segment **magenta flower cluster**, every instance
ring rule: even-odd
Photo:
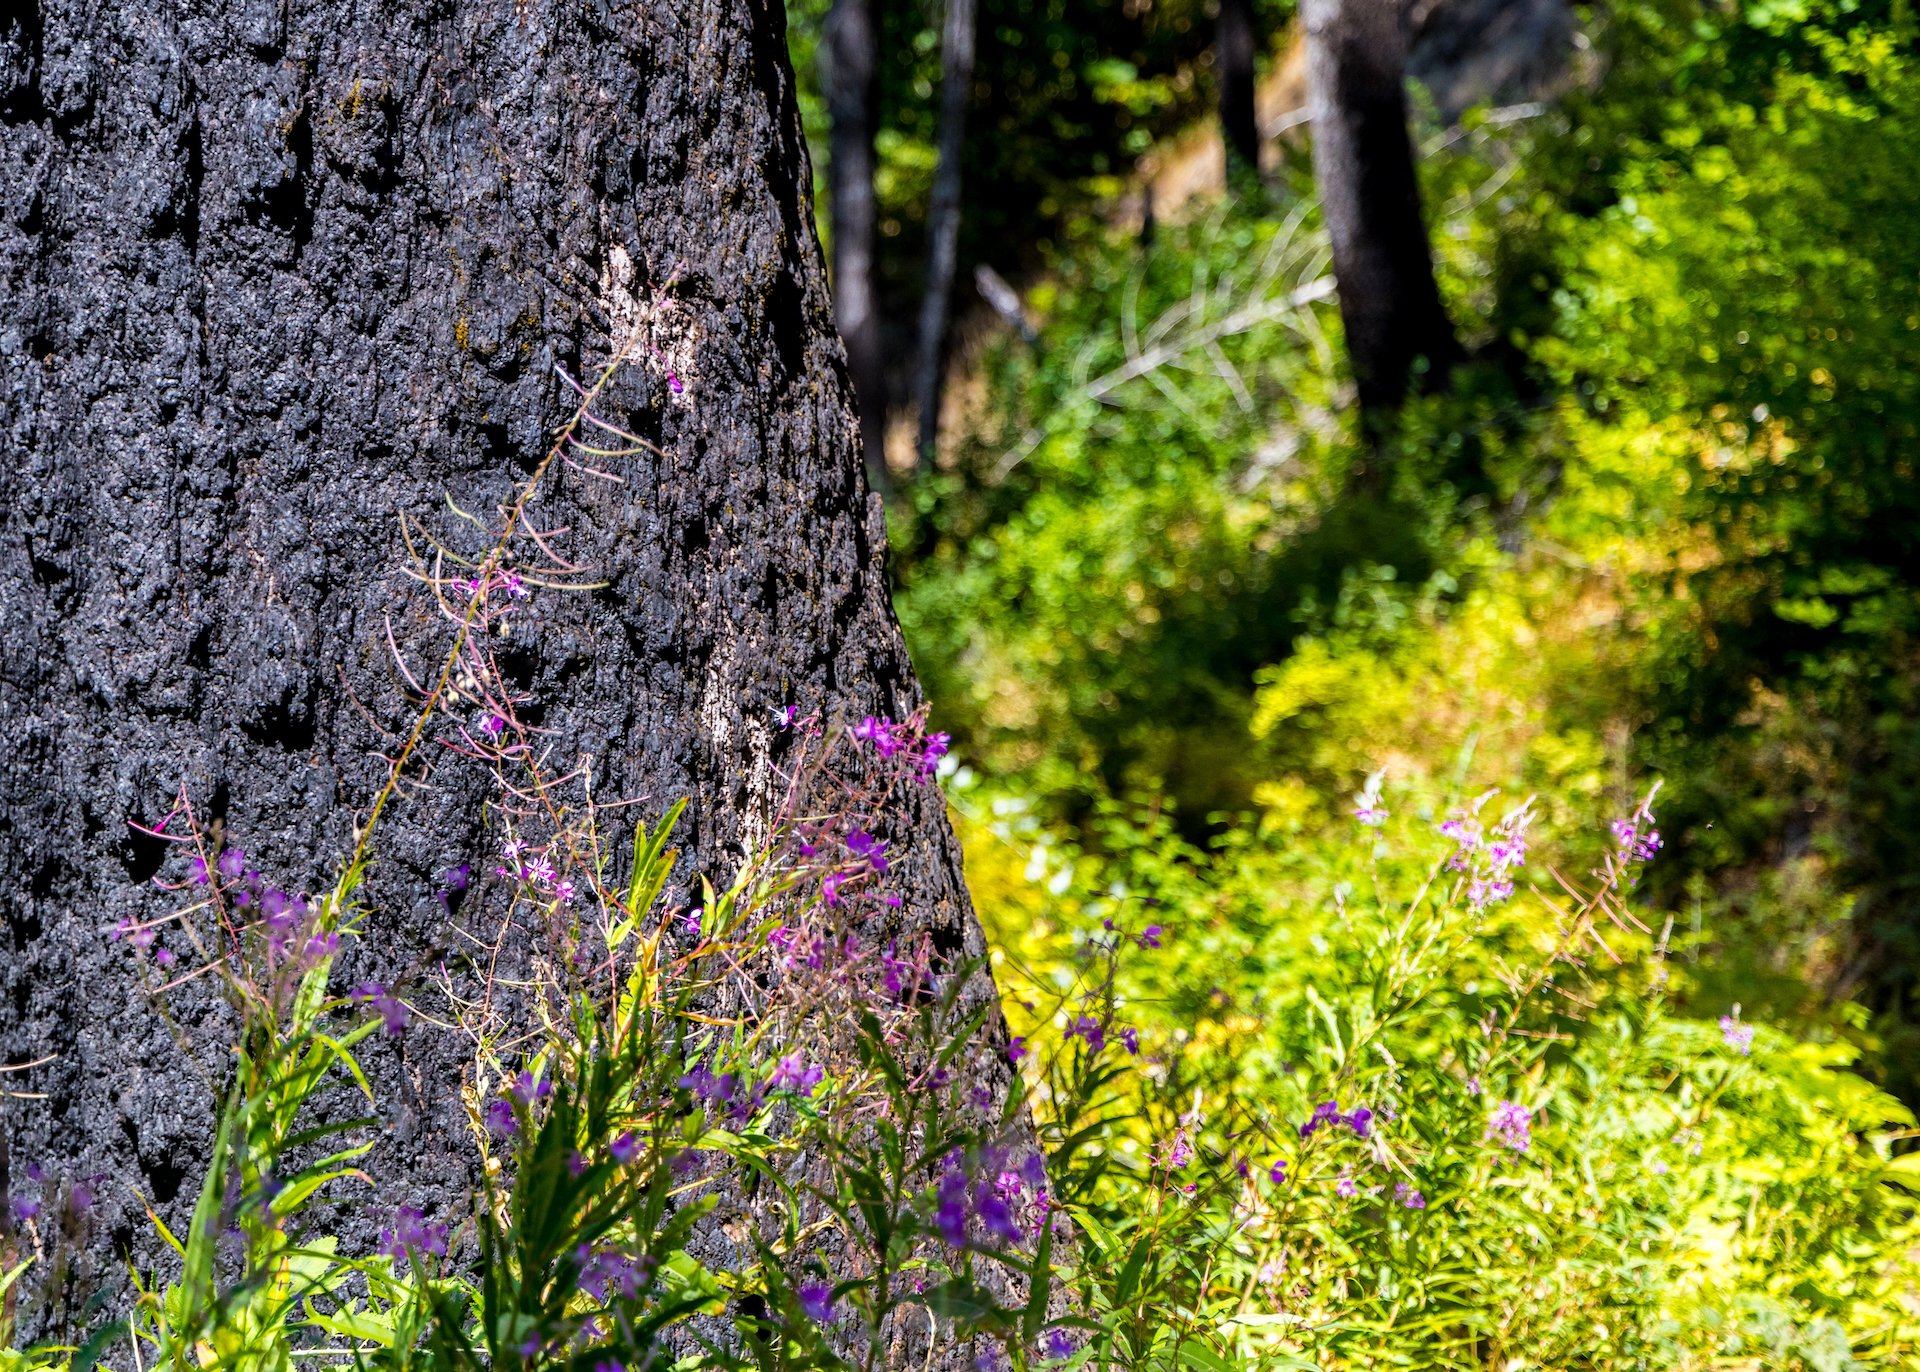
[[[1512,1151],[1523,1153],[1530,1151],[1531,1133],[1536,1113],[1530,1108],[1512,1101],[1503,1100],[1496,1105],[1489,1118],[1487,1134]]]
[[[432,1256],[444,1256],[447,1251],[450,1230],[448,1224],[429,1222],[420,1209],[409,1206],[399,1209],[392,1224],[380,1233],[379,1252],[402,1264]]]
[[[514,837],[502,845],[502,863],[495,868],[496,875],[531,888],[537,896],[556,900],[562,905],[571,905],[578,893],[574,881],[559,874],[549,847],[535,846]]]
[[[900,755],[909,755],[916,774],[923,781],[932,777],[950,745],[950,735],[943,732],[930,733],[916,739],[914,730],[909,726],[883,717],[867,716],[854,726],[851,734],[855,740],[871,747],[884,760]]]
[[[1350,1113],[1342,1113],[1337,1102],[1330,1099],[1319,1104],[1308,1119],[1299,1128],[1299,1136],[1303,1139],[1309,1138],[1320,1129],[1327,1126],[1344,1125],[1352,1130],[1359,1138],[1369,1138],[1374,1114],[1370,1107],[1358,1106]]]
[[[1737,1006],[1735,1012],[1721,1017],[1719,1023],[1724,1042],[1728,1048],[1744,1056],[1751,1054],[1755,1031],[1753,1024],[1742,1022],[1737,1018]]]

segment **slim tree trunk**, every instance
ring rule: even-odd
[[[836,319],[845,347],[860,412],[862,444],[869,473],[882,487],[888,482],[884,451],[887,410],[887,375],[882,342],[876,280],[877,218],[875,191],[875,140],[878,102],[877,19],[875,0],[835,0],[824,24],[820,54],[820,73],[831,120],[827,184],[832,241],[832,285]]]
[[[487,514],[524,478],[573,401],[553,367],[579,377],[637,328],[660,346],[620,375],[599,409],[655,446],[606,463],[620,484],[565,468],[541,490],[537,521],[604,586],[589,592],[535,591],[500,658],[560,758],[589,758],[595,793],[654,811],[689,796],[677,879],[728,879],[763,828],[787,745],[773,712],[791,703],[848,717],[908,711],[919,694],[887,597],[882,510],[861,476],[856,415],[831,318],[780,7],[757,0],[320,0],[43,3],[0,23],[0,422],[9,459],[0,540],[0,1064],[47,1063],[0,1078],[0,1114],[14,1168],[98,1179],[95,1237],[149,1266],[164,1256],[138,1196],[179,1226],[205,1161],[216,1103],[137,984],[116,920],[163,915],[173,899],[150,888],[165,846],[128,827],[163,815],[180,785],[253,864],[296,890],[329,887],[408,712],[394,658],[435,622],[404,573],[398,512],[452,536],[448,504]],[[445,934],[438,873],[497,860],[483,768],[447,766],[403,794],[381,825],[365,930],[345,973],[391,979]],[[447,1204],[470,1184],[458,1036],[421,1029],[364,1053],[392,1126],[372,1155],[381,1205],[341,1219],[342,1243],[364,1253],[393,1203]],[[929,787],[900,816],[902,922],[954,952],[983,952],[940,797]],[[176,1024],[217,1075],[229,1022],[209,976],[171,993]],[[1002,1093],[1010,1075],[1003,1056],[968,1069]]]
[[[946,0],[943,30],[941,107],[939,113],[937,161],[928,214],[928,263],[925,291],[920,315],[915,390],[918,424],[917,458],[922,464],[931,463],[937,439],[961,216],[962,167],[966,114],[971,89],[975,50],[975,0]]]
[[[1458,345],[1435,284],[1408,129],[1404,84],[1405,42],[1397,0],[1303,0],[1315,176],[1331,241],[1339,302],[1363,417],[1375,429],[1416,383],[1427,389],[1440,383],[1459,356]]]
[[[1219,105],[1219,117],[1227,159],[1227,179],[1230,184],[1240,175],[1259,172],[1259,138],[1255,106],[1255,68],[1257,45],[1251,0],[1219,0],[1214,49],[1214,63]]]

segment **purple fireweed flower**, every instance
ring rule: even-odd
[[[903,901],[901,896],[897,894],[887,894],[882,899],[884,904],[895,909],[901,908]]]
[[[1328,1100],[1317,1105],[1310,1118],[1299,1127],[1300,1137],[1304,1139],[1309,1137],[1323,1125],[1340,1122],[1342,1118],[1337,1101]]]
[[[1358,1192],[1358,1186],[1356,1181],[1349,1173],[1343,1173],[1336,1182],[1336,1192],[1342,1199],[1350,1199],[1356,1196]]]
[[[855,857],[866,861],[877,875],[886,875],[890,869],[885,853],[887,842],[863,831],[855,831],[846,839],[848,851]]]
[[[1511,897],[1514,889],[1513,881],[1505,879],[1476,878],[1469,882],[1467,896],[1469,904],[1476,912],[1490,905],[1497,904]]]
[[[580,1272],[577,1284],[583,1292],[602,1304],[613,1298],[633,1301],[651,1285],[656,1264],[650,1255],[632,1256],[613,1248],[593,1248],[581,1243],[575,1250],[574,1258]]]
[[[449,1225],[428,1222],[420,1209],[411,1206],[399,1208],[392,1225],[381,1232],[379,1252],[400,1264],[417,1257],[444,1256],[447,1251]]]
[[[614,1161],[622,1165],[629,1165],[639,1157],[641,1147],[639,1137],[631,1131],[626,1131],[615,1138],[609,1146],[609,1152]]]
[[[1269,1169],[1268,1176],[1271,1183],[1276,1186],[1284,1185],[1287,1180],[1287,1164],[1285,1160],[1276,1160]]]
[[[1177,1129],[1165,1149],[1162,1161],[1169,1170],[1180,1170],[1192,1161],[1194,1154],[1186,1129]]]
[[[1487,859],[1496,872],[1504,872],[1513,867],[1523,865],[1525,860],[1526,844],[1523,836],[1515,835],[1496,839],[1487,847]]]
[[[175,954],[169,949],[163,946],[155,949],[153,956],[157,965],[163,968],[171,967],[176,960]]]
[[[1651,826],[1651,816],[1646,817],[1645,827],[1635,821],[1641,817],[1636,815],[1635,820],[1615,820],[1611,827],[1621,858],[1626,861],[1647,862],[1664,846],[1658,829]]]
[[[552,862],[543,855],[536,855],[523,866],[521,876],[527,882],[541,886],[551,886],[558,876]]]
[[[675,372],[670,371],[666,372],[666,383],[670,391],[676,396],[682,394],[685,388],[682,380]]]
[[[1420,1191],[1404,1182],[1398,1182],[1395,1188],[1395,1195],[1405,1208],[1412,1210],[1422,1210],[1426,1208],[1426,1200]]]
[[[1012,1036],[1008,1044],[1007,1055],[1010,1062],[1017,1064],[1027,1055],[1026,1039],[1021,1036]]]
[[[890,943],[881,956],[882,970],[882,985],[889,995],[897,1000],[906,998],[914,982],[912,964],[896,955],[896,944]]]
[[[1477,1075],[1468,1077],[1465,1084],[1468,1094],[1474,1096],[1480,1095],[1483,1087]]]
[[[245,858],[242,850],[236,848],[226,850],[220,854],[217,865],[220,874],[230,879],[240,879],[245,872]]]
[[[822,898],[829,907],[837,907],[841,901],[840,889],[849,878],[845,873],[835,872],[828,875],[822,883]]]
[[[957,1167],[950,1164],[942,1175],[936,1193],[935,1223],[945,1242],[954,1247],[964,1246],[966,1239],[966,1179]]]
[[[695,906],[689,910],[682,920],[682,930],[687,937],[696,939],[701,936],[704,913],[704,906]]]
[[[562,879],[553,884],[552,893],[561,905],[571,905],[576,898],[577,890],[575,883],[568,879]]]
[[[824,1079],[824,1069],[817,1064],[807,1065],[798,1054],[784,1056],[779,1059],[769,1084],[772,1089],[793,1091],[805,1096],[811,1096],[815,1087]]]
[[[593,1372],[627,1372],[624,1364],[616,1360],[602,1360],[595,1363]]]
[[[791,729],[798,720],[800,711],[798,704],[790,704],[783,707],[776,707],[773,711],[778,726],[784,729]]]
[[[504,1098],[496,1098],[487,1105],[484,1116],[487,1127],[494,1133],[503,1138],[512,1138],[518,1131],[518,1122],[510,1102]]]
[[[1148,949],[1157,949],[1161,946],[1161,942],[1164,931],[1163,926],[1156,924],[1148,926],[1136,936],[1136,941],[1141,948]]]
[[[1067,1037],[1079,1037],[1084,1040],[1089,1051],[1097,1053],[1103,1049],[1105,1042],[1105,1031],[1099,1020],[1092,1016],[1082,1015],[1075,1019],[1066,1032]]]
[[[820,1283],[808,1283],[799,1287],[795,1293],[803,1315],[816,1324],[824,1326],[834,1323],[837,1318],[834,1308],[831,1287]]]
[[[1490,1117],[1487,1132],[1489,1137],[1496,1138],[1511,1151],[1524,1153],[1530,1151],[1531,1133],[1535,1112],[1530,1108],[1515,1102],[1503,1100],[1496,1105]]]
[[[524,1070],[517,1076],[510,1089],[510,1095],[523,1106],[529,1107],[533,1104],[550,1096],[553,1088],[550,1080],[545,1078],[536,1079],[530,1071]]]
[[[21,1196],[12,1198],[10,1209],[15,1223],[25,1223],[34,1219],[39,1215],[42,1207],[39,1200]]]
[[[483,711],[478,718],[478,727],[486,735],[496,738],[503,733],[507,725],[507,720],[497,712],[491,711]]]
[[[189,862],[189,879],[195,884],[204,886],[210,883],[211,877],[207,863],[203,857],[196,856]]]
[[[1019,1237],[1019,1229],[1007,1200],[999,1194],[994,1184],[985,1177],[975,1189],[974,1211],[989,1234],[1010,1241]]]
[[[1137,1056],[1139,1051],[1139,1030],[1130,1027],[1122,1030],[1121,1035],[1122,1042],[1128,1054]]]
[[[691,1090],[697,1099],[718,1103],[724,1103],[733,1100],[737,1087],[737,1077],[731,1073],[717,1075],[707,1066],[702,1063],[678,1079],[676,1085],[681,1088]]]
[[[1720,1017],[1719,1024],[1726,1047],[1743,1055],[1750,1055],[1754,1038],[1755,1028],[1752,1024],[1741,1023],[1738,1018],[1738,1006],[1733,1013]]]
[[[406,1028],[410,1019],[410,1009],[404,1002],[392,995],[388,989],[378,983],[366,982],[354,988],[348,995],[352,1001],[370,1006],[383,1019],[385,1032],[390,1036],[398,1037]]]
[[[1045,1345],[1046,1357],[1055,1360],[1063,1360],[1072,1356],[1077,1350],[1076,1342],[1070,1333],[1062,1328],[1056,1328],[1048,1334]]]

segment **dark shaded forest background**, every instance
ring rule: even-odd
[[[976,882],[991,881],[1011,812],[1055,844],[1101,850],[1100,815],[1142,801],[1201,846],[1250,831],[1310,851],[1373,768],[1457,798],[1494,785],[1541,793],[1564,820],[1617,808],[1633,785],[1661,779],[1667,847],[1649,895],[1678,916],[1699,996],[1860,1040],[1876,1073],[1909,1099],[1920,922],[1914,455],[1920,403],[1920,255],[1912,235],[1920,86],[1909,7],[1870,0],[1631,0],[1597,6],[1420,4],[1406,14],[1411,125],[1437,277],[1463,352],[1448,380],[1400,409],[1376,445],[1356,421],[1314,185],[1301,37],[1291,3],[1255,3],[1261,168],[1223,152],[1216,29],[1237,5],[981,1],[964,145],[956,300],[937,450],[922,460],[912,391],[941,110],[941,5],[876,4],[876,288],[889,374],[891,521],[898,603],[919,668],[974,780]],[[791,43],[803,87],[820,71],[824,0],[795,7]],[[830,163],[829,115],[813,83],[806,109],[817,169]]]

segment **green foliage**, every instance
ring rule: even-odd
[[[985,261],[1008,273],[1029,267],[1091,207],[1120,191],[1140,154],[1209,110],[1214,96],[1204,67],[1213,30],[1208,7],[1197,0],[1166,0],[1150,5],[1119,5],[1090,0],[979,0],[976,67],[963,165],[962,262]],[[923,273],[925,212],[936,158],[942,6],[934,0],[880,0],[878,190],[881,236],[880,274],[891,314],[910,320]],[[806,0],[789,8],[790,42],[809,142],[819,163],[826,155],[828,122],[817,84],[818,38],[831,0]],[[1280,35],[1294,8],[1293,0],[1256,0],[1256,23],[1264,34]]]
[[[1855,1050],[1829,1038],[1800,1040],[1773,1028],[1728,1018],[1717,1027],[1675,1013],[1691,958],[1636,914],[1638,863],[1626,852],[1534,840],[1516,897],[1477,905],[1474,888],[1499,837],[1528,835],[1527,808],[1445,807],[1404,792],[1382,797],[1397,813],[1377,831],[1349,820],[1309,846],[1235,830],[1204,852],[1179,840],[1163,811],[1110,809],[1094,827],[1096,853],[964,791],[970,867],[1033,1058],[1057,1188],[1077,1202],[1089,1252],[1080,1276],[1101,1329],[1094,1359],[1120,1366],[1406,1367],[1700,1368],[1747,1364],[1792,1370],[1907,1365],[1916,1354],[1913,1169],[1890,1149],[1914,1124],[1903,1105],[1847,1070]],[[1436,822],[1479,814],[1477,848],[1434,834]],[[1565,881],[1562,863],[1599,857],[1591,880]]]

